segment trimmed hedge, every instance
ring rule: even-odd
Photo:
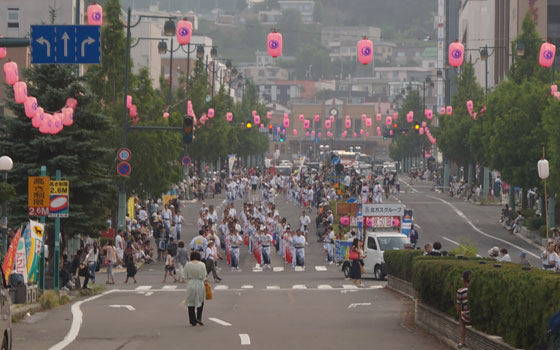
[[[390,262],[412,260],[412,283],[420,299],[425,303],[453,317],[458,318],[455,308],[456,290],[463,285],[461,278],[464,270],[472,270],[471,283],[469,287],[469,299],[473,328],[488,334],[501,336],[506,342],[515,347],[530,350],[542,349],[546,345],[547,339],[546,329],[548,321],[553,314],[560,310],[560,275],[551,272],[535,269],[525,272],[519,264],[501,263],[502,267],[498,268],[494,267],[494,261],[489,261],[485,264],[480,264],[480,260],[459,260],[452,258],[424,257],[409,251],[399,251],[396,255],[410,255],[406,257],[396,257],[394,252],[386,256]],[[408,267],[403,267],[400,276],[406,276]],[[392,271],[398,269],[395,264]]]
[[[384,252],[384,259],[386,263],[387,267],[388,274],[409,282],[412,282],[412,273],[413,259],[418,256],[422,256],[425,252],[422,250],[409,250],[405,251],[397,250],[390,250]]]

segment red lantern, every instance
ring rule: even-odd
[[[137,109],[136,105],[132,104],[130,108],[129,109],[129,113],[130,117],[135,118],[137,115]]]
[[[454,67],[458,67],[462,65],[464,58],[464,45],[457,41],[452,43],[451,43],[449,47],[448,54],[449,64]]]
[[[87,9],[88,25],[102,25],[103,21],[103,14],[102,7],[98,4],[94,2],[93,4],[89,5]]]
[[[38,107],[36,98],[34,97],[28,96],[30,97],[27,97],[24,103],[25,113],[28,118],[34,118],[36,115],[37,111],[37,107]]]
[[[185,18],[181,19],[183,20],[178,21],[176,28],[176,33],[177,41],[178,41],[180,45],[186,45],[190,43],[192,34],[192,23]]]
[[[345,128],[347,129],[351,128],[351,124],[352,124],[350,119],[346,119],[345,122]]]
[[[298,116],[300,122],[304,122],[305,118],[304,120],[304,115],[302,114],[300,114],[299,117]]]
[[[377,114],[376,116],[376,120],[379,121],[383,120],[382,119],[382,118],[381,114]]]
[[[453,106],[447,106],[446,109],[446,114],[448,115],[452,115],[453,108],[451,107]]]
[[[267,112],[266,117],[267,119],[271,119],[272,117],[271,112]]]
[[[279,32],[274,31],[270,33],[269,32],[267,39],[267,44],[268,52],[271,57],[275,58],[281,55],[282,53],[282,36]]]
[[[254,123],[258,125],[259,123],[260,125],[260,117],[259,115],[255,115],[254,118]]]
[[[163,118],[167,119],[168,117],[169,119],[169,113],[168,112],[164,112],[163,114]]]
[[[308,120],[304,120],[304,127],[305,129],[309,129],[310,125],[310,121]]]
[[[286,129],[287,128],[290,126],[290,120],[287,118],[286,117],[283,121],[283,125]]]
[[[71,109],[75,110],[77,106],[77,100],[73,98],[69,98],[66,100],[65,107],[73,108]]]
[[[366,127],[371,127],[372,125],[372,120],[371,118],[367,118],[366,121]]]
[[[0,59],[2,59],[6,57],[7,53],[7,49],[4,47],[0,47]],[[0,35],[0,38],[2,38],[4,37]]]
[[[367,39],[368,38],[364,38],[358,42],[357,53],[358,58],[359,62],[365,65],[369,64],[372,61],[373,57],[373,43],[372,41]]]
[[[554,61],[556,48],[555,45],[554,45],[550,43],[546,42],[541,45],[539,59],[539,63],[541,66],[546,68],[551,67]]]
[[[129,108],[130,108],[132,104],[132,96],[128,95],[127,94],[126,107]]]
[[[62,112],[62,123],[64,126],[68,126],[72,124],[73,120],[73,112],[74,112],[71,108],[67,107],[66,107],[61,110]]]
[[[446,111],[445,108],[446,107],[441,107],[440,110],[440,115],[444,115]]]
[[[376,128],[377,136],[381,136],[381,128],[379,127]]]
[[[17,64],[14,62],[6,62],[3,67],[5,76],[6,83],[9,85],[14,85],[18,80],[19,82],[19,76]]]
[[[317,124],[320,120],[320,116],[319,115],[315,115],[314,118],[314,120]]]
[[[427,119],[431,120],[433,117],[433,111],[431,109],[427,109],[426,114]]]
[[[331,127],[331,122],[330,120],[326,120],[325,123],[325,127],[326,129],[330,129]]]
[[[293,129],[293,135],[296,136],[297,136],[298,132],[297,129]]]
[[[18,81],[13,85],[15,101],[20,104],[23,104],[27,98],[27,87],[25,82]]]
[[[387,126],[393,125],[392,124],[392,118],[391,116],[387,116],[385,122]]]
[[[310,136],[310,132],[308,131],[306,131],[305,136],[308,137]]]
[[[43,108],[39,107],[38,107],[36,111],[36,113],[32,120],[32,123],[33,127],[38,128],[40,127],[44,119],[44,112]]]

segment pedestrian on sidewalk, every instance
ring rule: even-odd
[[[190,253],[190,261],[185,266],[183,273],[183,277],[186,281],[187,284],[186,289],[186,296],[185,305],[188,307],[189,321],[192,326],[203,325],[202,319],[202,315],[204,304],[206,297],[206,289],[204,283],[206,279],[206,268],[205,264],[201,262],[201,256],[200,252],[195,250]],[[196,315],[195,312],[195,307],[196,309]]]
[[[418,231],[415,229],[414,224],[411,224],[411,228],[409,234],[410,240],[412,247],[412,249],[416,249],[416,246],[419,238]]]
[[[162,282],[162,283],[166,283],[167,276],[168,274],[173,277],[175,283],[178,281],[175,274],[175,265],[174,267],[175,260],[172,254],[168,253],[166,257],[166,260],[164,270],[164,278]]]
[[[457,346],[457,348],[466,348],[465,337],[466,339],[466,326],[470,325],[470,310],[468,302],[468,289],[470,282],[471,270],[466,270],[468,271],[464,271],[462,278],[463,283],[463,287],[458,289],[456,297],[457,311],[459,315],[459,320],[460,342]]]
[[[99,254],[98,244],[96,240],[95,242],[94,240],[92,248],[90,249],[86,258],[87,266],[89,273],[91,277],[92,283],[95,283],[95,273],[97,269],[97,265]]]
[[[178,272],[179,280],[182,284],[184,282],[183,273],[184,266],[185,266],[188,261],[188,252],[183,241],[179,241],[178,246],[176,258],[176,262],[178,267]]]
[[[113,246],[113,242],[112,240],[108,240],[106,244],[103,248],[103,249],[105,253],[107,266],[107,279],[106,284],[114,284],[115,282],[113,270],[113,266],[117,264],[118,258],[117,249]]]
[[[362,286],[361,281],[361,268],[359,260],[360,258],[360,253],[358,245],[359,239],[355,238],[352,243],[352,247],[349,256],[349,258],[351,261],[350,277],[354,283],[358,286]]]

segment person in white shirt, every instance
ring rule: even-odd
[[[181,226],[184,220],[183,216],[179,214],[176,214],[173,219],[174,224],[175,228],[175,235],[176,241],[179,241],[181,236]]]
[[[295,257],[293,257],[295,261],[295,266],[305,267],[305,253],[304,249],[306,242],[305,236],[304,238],[301,231],[302,230],[297,230],[296,234],[297,235],[292,238],[292,243],[294,247],[295,251]]]
[[[222,279],[217,275],[216,268],[216,263],[217,259],[223,259],[219,253],[216,248],[215,241],[211,239],[208,244],[205,254],[206,263],[206,269],[207,273],[212,272],[213,276],[215,282],[220,282]]]
[[[367,184],[368,183],[364,181],[362,185],[361,192],[361,202],[365,204],[366,203],[368,203],[369,188]]]
[[[382,186],[376,181],[373,189],[374,201],[374,203],[378,204],[382,203],[383,191]]]
[[[270,263],[271,265],[270,252],[270,245],[271,245],[273,241],[273,237],[267,231],[266,233],[266,228],[263,224],[260,227],[260,235],[259,240],[261,244],[262,260],[263,268],[267,268],[269,269],[271,268]]]
[[[327,260],[329,264],[333,264],[334,260],[334,254],[335,238],[335,234],[333,229],[330,225],[327,230],[327,235],[326,233],[325,241],[327,245]]]
[[[148,218],[148,215],[144,207],[141,207],[141,208],[138,213],[138,219],[141,224],[145,224]]]
[[[164,226],[167,232],[168,234],[171,226],[172,213],[171,209],[168,206],[168,204],[165,204],[164,209],[161,215],[161,216],[163,220]]]
[[[300,216],[300,229],[305,235],[305,240],[307,243],[308,237],[308,229],[309,225],[311,222],[310,217],[307,215],[305,210],[303,211],[302,212],[302,216]]]
[[[497,261],[508,262],[512,262],[511,258],[506,248],[502,248],[500,251],[500,255],[497,259]]]
[[[124,248],[123,237],[123,230],[121,229],[119,229],[115,238],[115,246],[117,251],[118,259],[119,261],[123,261]]]
[[[243,239],[239,234],[238,230],[233,230],[235,231],[231,233],[228,238],[228,242],[231,248],[231,268],[233,272],[233,270],[240,271],[239,264],[239,255],[240,247],[243,243]]]
[[[347,174],[344,178],[343,182],[345,187],[348,188],[350,187],[351,183],[351,179],[349,175]]]

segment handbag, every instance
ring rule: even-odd
[[[213,294],[212,289],[209,282],[207,281],[204,282],[204,283],[206,291],[206,300],[212,300],[213,298]]]
[[[358,260],[359,258],[359,254],[355,251],[351,251],[349,254],[349,259],[352,260]]]

